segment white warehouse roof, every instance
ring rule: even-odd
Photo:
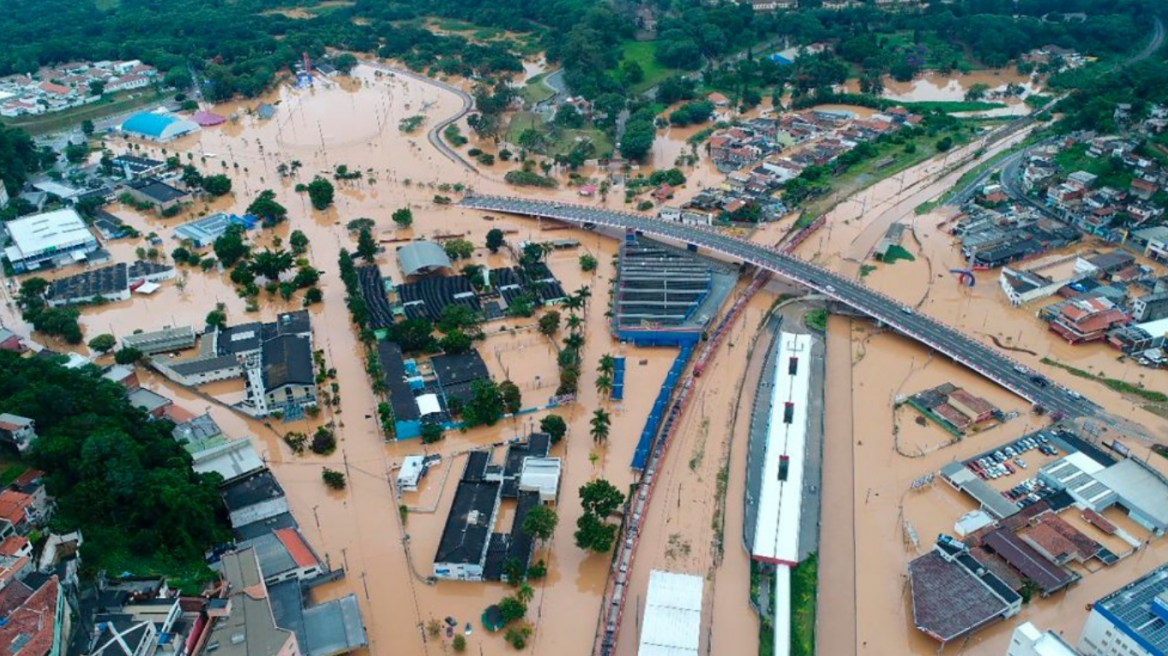
[[[51,250],[62,250],[95,239],[85,223],[75,210],[67,208],[34,215],[8,222],[5,226],[21,259]]]
[[[697,656],[700,636],[703,582],[702,577],[655,570],[651,570],[638,656]]]

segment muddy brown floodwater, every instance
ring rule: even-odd
[[[587,338],[579,403],[561,410],[570,425],[568,437],[552,451],[564,459],[557,533],[534,557],[548,561],[549,575],[539,583],[527,616],[534,630],[528,649],[537,654],[585,654],[591,646],[611,556],[588,554],[574,547],[572,534],[580,511],[576,489],[601,475],[623,490],[634,480],[628,465],[649,409],[677,350],[637,348],[612,341],[604,316],[617,241],[596,234],[519,219],[488,221],[482,214],[432,202],[439,184],[461,183],[486,193],[517,193],[501,182],[502,170],[473,174],[443,157],[425,140],[428,127],[459,110],[458,98],[428,83],[384,74],[361,65],[353,77],[310,89],[282,88],[257,101],[225,103],[213,109],[232,120],[170,144],[137,144],[145,156],[177,155],[208,173],[226,172],[234,181],[233,194],[198,204],[169,220],[115,205],[112,210],[141,232],[161,235],[166,253],[175,247],[174,227],[215,210],[241,213],[259,191],[270,188],[289,210],[288,223],[250,234],[258,248],[301,229],[312,242],[306,258],[322,272],[323,303],[311,307],[315,343],[336,370],[341,404],[316,420],[264,423],[238,415],[219,401],[238,401],[243,386],[229,381],[191,392],[151,373],[143,376],[146,386],[164,392],[192,411],[208,410],[229,435],[251,439],[280,482],[309,542],[334,567],[345,567],[347,578],[313,591],[320,600],[354,592],[359,598],[370,641],[368,653],[400,656],[447,653],[448,640],[428,638],[422,628],[429,619],[451,616],[475,626],[468,653],[501,654],[512,652],[499,634],[487,634],[477,620],[483,609],[511,592],[504,584],[425,582],[467,450],[532,430],[544,412],[449,436],[430,448],[415,441],[385,444],[376,425],[376,400],[364,371],[362,347],[349,321],[336,265],[339,249],[356,247],[343,224],[358,217],[372,218],[388,251],[377,262],[386,277],[401,280],[392,251],[392,240],[460,232],[479,246],[490,228],[507,224],[509,240],[571,238],[581,241],[581,250],[552,253],[548,264],[569,292],[587,285],[593,294],[584,314]],[[656,549],[678,531],[689,545],[672,551],[678,569],[704,573],[710,565],[709,492],[720,459],[736,383],[748,335],[740,326],[723,350],[729,358],[704,380],[709,392],[682,429],[685,442],[672,457],[686,462],[698,455],[699,474],[680,469],[675,477],[686,486],[665,488],[653,508],[679,503],[647,544]],[[300,305],[263,294],[258,313],[249,314],[224,273],[182,269],[179,280],[166,282],[153,296],[82,309],[81,322],[88,336],[184,324],[200,325],[216,302],[224,303],[230,323],[272,318]],[[558,382],[554,348],[526,319],[491,323],[481,350],[493,375],[511,378],[522,388],[526,405],[544,405]],[[421,490],[398,500],[388,481],[401,458],[424,451],[443,454],[443,463],[429,474]],[[293,188],[342,164],[365,175],[360,181],[338,182],[335,206],[316,212]],[[629,393],[623,402],[602,401],[593,387],[596,363],[605,352],[627,356]],[[339,448],[331,456],[294,455],[279,437],[289,431],[309,432],[326,421],[336,422]],[[613,414],[609,443],[594,446],[587,424],[593,409],[604,406]],[[348,489],[329,492],[319,478],[324,465],[347,473]],[[409,205],[414,210],[414,227],[398,231],[389,217],[393,210]],[[143,241],[110,244],[115,261],[129,261]],[[659,157],[673,161],[691,130],[679,130]],[[420,114],[427,120],[413,135],[399,132],[399,120]],[[261,100],[276,104],[276,117],[265,122],[250,113]],[[601,265],[594,274],[580,272],[579,252],[592,252]],[[29,330],[10,303],[2,308],[3,324]],[[506,260],[479,248],[471,260],[496,266]],[[580,202],[572,188],[530,193]],[[623,194],[586,201],[623,209]],[[692,186],[715,180],[713,171],[703,163]],[[747,580],[727,579],[742,589],[737,604],[745,610]],[[277,166],[301,163],[291,178],[280,178]],[[755,322],[765,305],[760,296],[746,317]],[[402,526],[398,502],[415,508]],[[36,334],[37,340],[59,350],[69,346]],[[644,556],[640,573],[666,555]],[[111,138],[108,148],[122,153],[128,144]],[[689,505],[702,511],[686,518]],[[704,455],[694,440],[705,440]]]
[[[899,82],[885,75],[883,98],[905,102],[940,101],[964,101],[967,91],[975,85],[981,84],[988,88],[986,100],[990,102],[1003,102],[1007,107],[979,113],[994,116],[1023,115],[1029,112],[1023,98],[1033,94],[1041,93],[1041,86],[1030,76],[1018,73],[1016,69],[974,71],[963,74],[945,74],[934,72],[927,72],[907,82]],[[859,93],[859,80],[850,80],[844,86],[848,92]],[[1010,84],[1021,88],[1021,92],[1013,96],[1004,96]]]

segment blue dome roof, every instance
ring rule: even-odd
[[[122,130],[155,138],[161,137],[166,129],[180,120],[170,116],[146,112],[142,112],[133,115],[122,124]]]

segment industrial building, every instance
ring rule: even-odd
[[[630,233],[621,244],[618,257],[616,290],[614,299],[612,331],[617,338],[648,346],[695,344],[699,341],[706,326],[716,313],[737,280],[736,270],[728,265]]]
[[[522,530],[524,519],[534,507],[557,499],[559,479],[559,460],[547,457],[550,447],[550,435],[533,432],[523,440],[509,443],[502,465],[492,463],[493,451],[472,451],[467,456],[467,462],[453,500],[434,560],[433,573],[436,578],[469,581],[506,581],[507,562],[516,561],[525,569],[530,563],[535,541]],[[511,525],[500,532],[494,530],[503,504],[514,502],[514,509],[511,513]]]
[[[703,587],[703,577],[656,570],[651,570],[640,635],[638,656],[697,656],[700,642]]]
[[[123,348],[134,348],[147,355],[159,353],[184,350],[194,347],[197,336],[192,326],[179,326],[148,332],[141,332],[123,336],[121,340]]]
[[[51,307],[92,302],[96,300],[116,301],[129,299],[131,292],[137,290],[141,292],[148,288],[157,289],[156,282],[172,278],[176,275],[173,267],[167,265],[138,261],[130,265],[119,263],[106,267],[88,270],[78,274],[53,280],[45,293],[46,302]]]
[[[253,228],[259,220],[250,215],[240,216],[222,212],[218,212],[181,225],[176,228],[174,234],[175,238],[183,242],[189,242],[196,248],[206,248],[212,246],[216,240],[226,232],[231,225],[240,225],[245,231]]]
[[[1163,565],[1129,584],[1093,603],[1080,637],[1079,648],[1085,656],[1168,656],[1168,565]]]
[[[913,618],[916,628],[943,644],[948,643],[983,628],[996,621],[1014,616],[1021,610],[1022,597],[996,574],[981,564],[964,544],[947,536],[941,536],[932,551],[911,561],[908,566]]]
[[[1054,489],[1067,491],[1076,502],[1097,513],[1117,505],[1125,509],[1131,519],[1157,536],[1163,535],[1168,529],[1168,479],[1147,464],[1134,457],[1106,465],[1083,453],[1075,453],[1040,468],[1039,479]]]
[[[126,119],[120,127],[121,131],[129,136],[164,143],[199,130],[199,125],[193,121],[167,115],[149,112],[139,112]]]
[[[99,250],[98,242],[78,213],[72,209],[59,209],[6,222],[4,226],[11,243],[5,250],[5,255],[17,273],[84,261],[90,253]]]

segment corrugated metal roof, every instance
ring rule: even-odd
[[[417,241],[398,248],[397,255],[400,268],[405,276],[411,276],[441,268],[451,268],[452,264],[443,247],[436,243],[427,241]]]
[[[656,570],[651,571],[639,651],[639,656],[697,656],[700,636],[703,581],[702,577]]]

